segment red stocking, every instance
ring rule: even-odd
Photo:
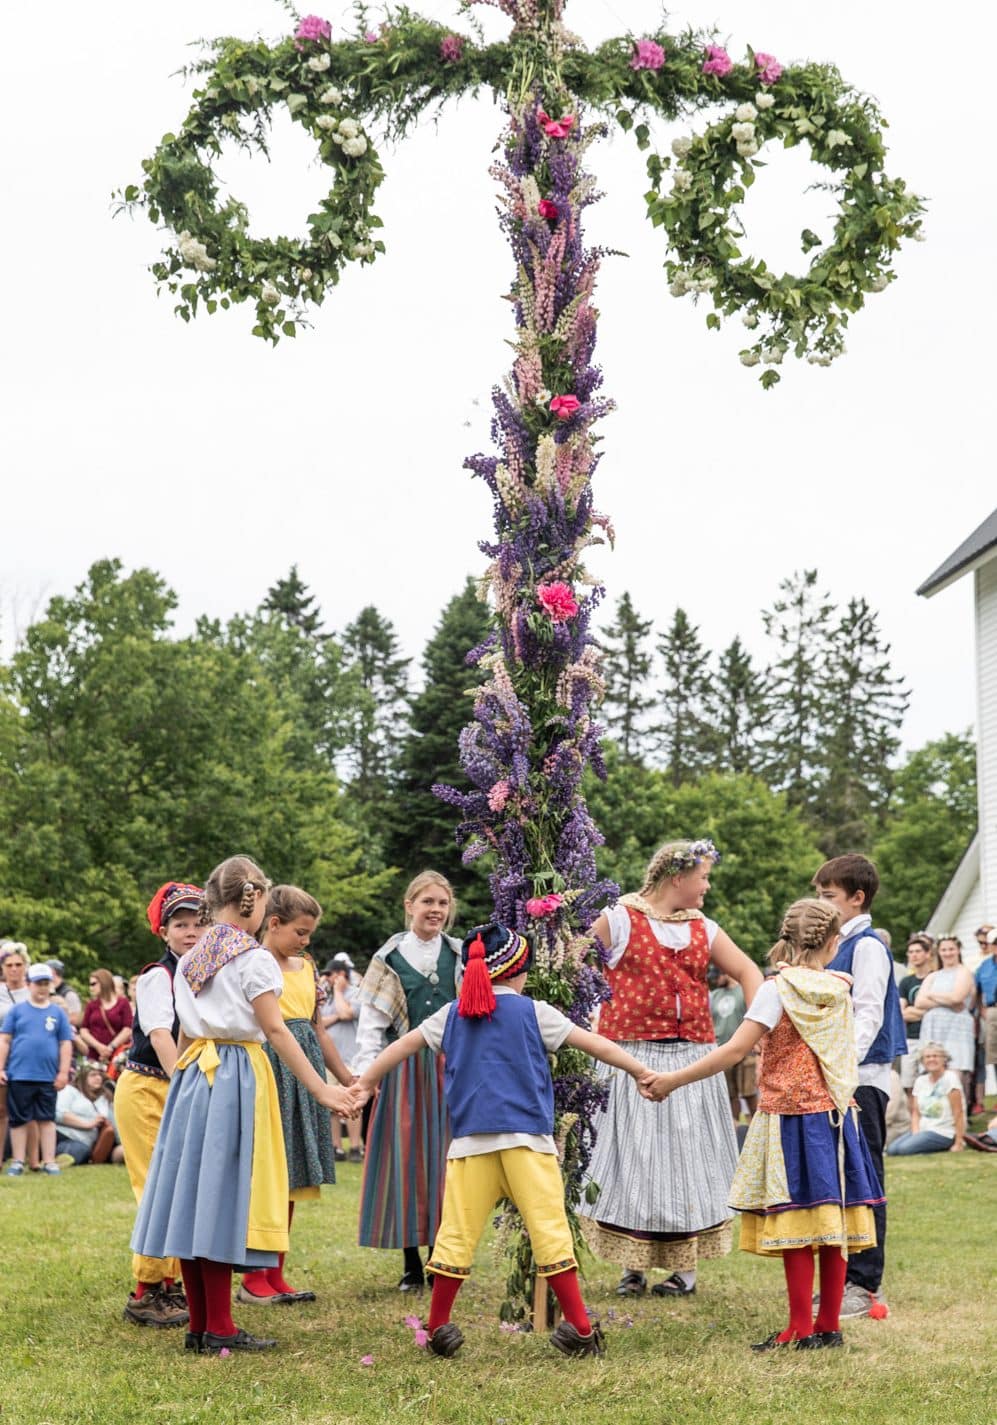
[[[197,1264],[200,1268],[204,1291],[206,1314],[206,1330],[218,1336],[232,1336],[237,1333],[231,1312],[231,1287],[232,1269],[229,1264],[215,1262],[204,1258],[197,1258]]]
[[[827,1245],[819,1249],[820,1277],[820,1304],[817,1319],[814,1325],[814,1332],[837,1332],[840,1328],[840,1310],[846,1278],[847,1260],[839,1247]]]
[[[454,1301],[463,1283],[462,1278],[441,1275],[434,1272],[428,1326],[430,1334],[449,1320]]]
[[[813,1331],[812,1296],[814,1276],[814,1256],[812,1248],[808,1246],[783,1251],[783,1259],[789,1303],[789,1326],[778,1337],[780,1343],[809,1336]]]
[[[592,1329],[579,1288],[577,1267],[549,1276],[547,1280],[558,1301],[564,1318],[582,1335],[589,1335]]]
[[[206,1301],[200,1261],[187,1259],[180,1262],[181,1272],[186,1296],[189,1315],[188,1329],[191,1333],[200,1334],[206,1329]]]
[[[285,1279],[283,1270],[286,1254],[280,1253],[277,1267],[268,1269],[263,1274],[268,1285],[277,1293],[293,1293],[294,1289]],[[293,1200],[288,1203],[288,1229],[290,1233],[295,1204]]]

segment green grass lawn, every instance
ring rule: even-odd
[[[446,1362],[416,1348],[403,1317],[421,1308],[395,1292],[401,1257],[354,1246],[361,1168],[341,1164],[339,1183],[297,1210],[289,1278],[318,1292],[318,1303],[295,1308],[236,1308],[238,1324],[279,1336],[280,1349],[267,1355],[204,1358],[182,1352],[183,1332],[135,1328],[121,1320],[129,1273],[128,1239],[135,1208],[123,1167],[75,1168],[59,1179],[0,1179],[0,1419],[4,1425],[173,1425],[401,1421],[493,1425],[646,1422],[688,1425],[767,1425],[771,1422],[846,1422],[864,1425],[992,1425],[997,1419],[997,1305],[993,1286],[997,1158],[969,1152],[889,1161],[890,1231],[886,1293],[892,1310],[889,1320],[847,1322],[843,1351],[753,1356],[747,1345],[785,1323],[781,1265],[737,1253],[702,1268],[697,1296],[686,1300],[621,1302],[614,1296],[615,1268],[589,1260],[585,1298],[603,1319],[609,1350],[604,1360],[561,1359],[540,1336],[503,1332],[497,1322],[503,1272],[486,1241],[454,1311],[467,1339],[458,1358]]]

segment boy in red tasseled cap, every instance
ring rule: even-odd
[[[539,1275],[547,1277],[565,1318],[551,1335],[551,1345],[567,1355],[601,1355],[606,1349],[598,1323],[591,1326],[581,1297],[554,1138],[553,1084],[547,1056],[566,1043],[639,1079],[647,1072],[643,1065],[612,1042],[577,1026],[553,1006],[523,996],[533,951],[524,936],[499,924],[478,927],[462,944],[461,957],[465,968],[459,996],[385,1049],[360,1077],[359,1086],[370,1093],[389,1070],[425,1045],[446,1057],[445,1088],[453,1135],[448,1154],[442,1220],[427,1268],[434,1276],[428,1328],[430,1349],[439,1356],[454,1356],[464,1339],[459,1327],[450,1321],[450,1310],[463,1281],[470,1273],[474,1252],[490,1213],[501,1197],[512,1199],[525,1221]]]

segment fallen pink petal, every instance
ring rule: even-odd
[[[360,1358],[360,1364],[363,1366],[372,1366],[374,1363],[374,1356],[369,1354]]]

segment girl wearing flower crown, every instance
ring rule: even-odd
[[[580,1205],[582,1232],[594,1253],[625,1268],[618,1295],[642,1295],[646,1289],[646,1268],[663,1268],[672,1274],[651,1289],[658,1296],[690,1295],[695,1289],[697,1260],[729,1253],[732,1241],[728,1191],[738,1159],[724,1076],[714,1071],[693,1092],[660,1112],[651,1108],[630,1081],[618,1076],[611,1083],[607,1108],[597,1120],[597,1139],[588,1175],[600,1187],[596,1201]],[[762,983],[761,971],[701,909],[719,853],[710,840],[666,842],[651,859],[640,894],[626,895],[592,927],[608,951],[606,975],[614,996],[600,1014],[599,1032],[621,1044],[653,1073],[682,1068],[702,1060],[715,1042],[706,975],[711,962],[740,985],[748,1004]]]
[[[763,1352],[795,1343],[798,1350],[841,1346],[839,1317],[848,1255],[876,1244],[876,1231],[872,1208],[884,1200],[864,1136],[859,1132],[853,1095],[859,1079],[849,975],[824,969],[834,957],[840,922],[838,910],[828,901],[803,899],[790,906],[769,957],[779,972],[761,987],[732,1039],[702,1059],[676,1071],[647,1075],[640,1090],[655,1101],[739,1061],[763,1039],[759,1070],[759,1108],[751,1123],[730,1191],[729,1203],[742,1214],[740,1249],[764,1256],[782,1256],[789,1304],[789,1325],[752,1346]],[[814,1321],[812,1299],[816,1254],[820,1264],[820,1306]]]

